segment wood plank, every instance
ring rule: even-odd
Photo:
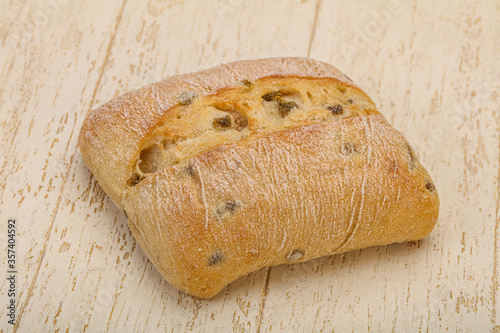
[[[18,4],[1,24],[0,31],[7,32],[2,41],[0,85],[1,89],[0,136],[1,156],[6,158],[1,162],[2,168],[0,224],[5,232],[8,218],[16,217],[18,225],[17,260],[18,324],[22,321],[39,273],[44,270],[41,266],[54,226],[55,216],[63,198],[62,194],[74,156],[74,145],[70,144],[78,130],[76,123],[80,122],[85,110],[89,108],[107,47],[112,37],[113,28],[121,2],[98,5],[96,1],[92,6],[40,3]],[[1,303],[7,305],[6,282],[3,278],[0,284],[2,292]],[[1,321],[0,328],[6,325],[6,307],[2,306],[0,312]],[[23,34],[18,38],[12,36],[17,33]],[[101,8],[98,12],[88,8]],[[2,232],[2,245],[6,234]],[[2,270],[6,267],[2,259]]]
[[[192,0],[86,2],[85,5],[65,0],[6,2],[0,14],[0,139],[0,229],[5,230],[8,217],[18,218],[18,282],[20,319],[16,328],[21,332],[42,331],[92,332],[183,331],[398,331],[500,331],[499,253],[500,239],[500,35],[498,29],[500,2],[422,1],[411,3],[399,0],[362,2],[303,1],[223,0],[209,3]],[[365,249],[294,265],[267,268],[240,278],[212,300],[201,300],[179,292],[165,282],[137,246],[127,226],[124,214],[111,202],[88,171],[76,149],[77,134],[87,111],[121,93],[175,74],[194,71],[229,61],[272,56],[308,56],[331,63],[345,72],[371,96],[393,126],[405,134],[434,179],[441,196],[441,217],[435,230],[424,241]],[[13,330],[6,322],[6,307],[0,307],[0,332]],[[7,304],[6,281],[0,281],[0,304]],[[5,233],[0,231],[0,244],[5,244]],[[6,271],[5,260],[1,260],[1,270]]]

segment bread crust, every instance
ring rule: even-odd
[[[129,215],[129,224],[136,239],[162,275],[175,287],[198,297],[210,298],[236,278],[263,267],[307,260],[329,254],[339,253],[369,246],[422,239],[431,231],[437,219],[439,204],[436,191],[429,191],[425,186],[431,179],[420,164],[410,167],[405,139],[380,116],[346,118],[337,122],[326,122],[278,132],[250,142],[240,142],[221,146],[216,149],[199,154],[187,162],[159,172],[129,190],[125,199],[125,208]],[[347,144],[357,148],[347,155],[342,148]]]
[[[197,297],[211,298],[236,278],[263,267],[296,262],[371,246],[421,239],[429,234],[438,219],[439,199],[436,189],[427,171],[422,167],[405,138],[388,124],[365,93],[331,65],[304,58],[271,58],[231,63],[196,73],[176,76],[121,96],[103,105],[88,116],[80,132],[79,146],[85,161],[101,185],[116,204],[127,212],[130,228],[136,240],[165,279],[177,288]],[[353,113],[344,117],[280,129],[257,136],[221,141],[212,147],[189,155],[174,165],[153,171],[136,183],[130,184],[141,151],[177,107],[193,97],[185,93],[195,91],[197,96],[211,96],[232,99],[226,92],[241,86],[242,81],[254,81],[276,76],[290,82],[296,78],[311,80],[322,78],[334,80],[342,88],[353,89],[368,109],[358,110],[353,105]],[[214,126],[224,127],[232,118],[226,116],[218,119]],[[336,105],[330,112],[337,114],[340,106]]]
[[[175,106],[179,104],[179,97],[183,92],[195,91],[200,95],[207,95],[214,94],[223,89],[237,88],[243,80],[253,81],[264,77],[275,76],[279,77],[332,78],[339,81],[348,86],[361,90],[346,76],[333,66],[319,61],[305,58],[268,58],[262,59],[241,61],[225,64],[198,72],[174,76],[120,96],[104,104],[89,114],[83,123],[79,138],[78,145],[85,162],[103,188],[110,197],[119,207],[123,207],[122,199],[127,188],[127,182],[132,173],[133,163],[143,141],[153,130],[165,114]]]

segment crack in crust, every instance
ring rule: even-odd
[[[201,152],[212,149],[222,144],[245,140],[251,140],[279,131],[326,121],[338,121],[347,117],[378,115],[376,108],[368,97],[359,89],[332,78],[317,79],[296,77],[265,77],[251,82],[247,80],[245,84],[229,89],[223,89],[211,95],[201,96],[194,91],[188,91],[180,95],[178,104],[169,110],[154,131],[144,141],[133,164],[133,171],[127,183],[130,188],[158,171],[180,163]],[[346,147],[353,151],[353,147]]]

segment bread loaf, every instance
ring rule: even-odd
[[[422,239],[432,230],[438,218],[439,200],[435,186],[405,138],[388,124],[369,97],[348,78],[332,66],[318,61],[301,58],[272,58],[231,63],[195,73],[175,76],[121,96],[96,109],[86,119],[80,132],[79,147],[86,163],[102,187],[116,204],[125,210],[133,236],[164,278],[177,288],[197,297],[211,298],[237,277],[267,266],[299,262],[323,256],[371,246]]]

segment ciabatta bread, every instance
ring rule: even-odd
[[[133,235],[164,278],[177,288],[199,297],[212,297],[230,282],[243,275],[266,266],[303,261],[322,256],[370,246],[421,239],[431,231],[438,218],[439,201],[436,189],[430,177],[403,136],[390,126],[367,95],[331,65],[305,58],[273,58],[232,63],[195,73],[176,76],[119,97],[98,108],[87,117],[80,132],[79,146],[85,161],[101,185],[119,207],[125,209]]]

